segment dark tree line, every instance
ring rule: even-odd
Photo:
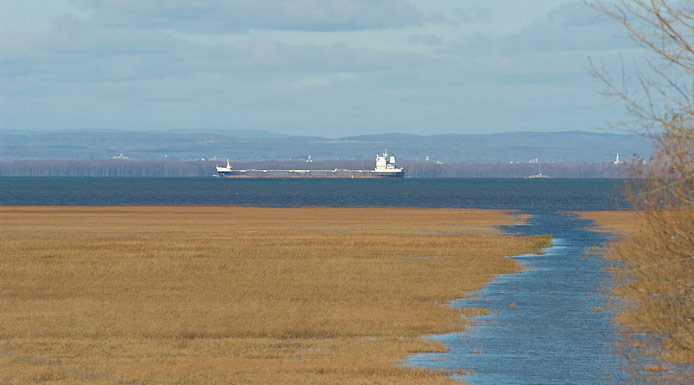
[[[211,176],[215,166],[202,162],[174,162],[140,161],[60,161],[29,160],[0,163],[0,176],[83,177],[190,177]]]
[[[582,164],[560,163],[540,164],[520,163],[472,164],[440,164],[425,162],[405,164],[407,176],[426,178],[523,178],[540,173],[555,178],[621,178],[627,176],[627,168],[622,165],[606,164]]]

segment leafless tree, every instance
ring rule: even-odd
[[[620,267],[615,275],[616,292],[624,301],[616,320],[624,326],[624,351],[640,356],[628,370],[634,380],[652,383],[694,383],[694,45],[694,3],[690,0],[623,0],[617,3],[597,0],[589,5],[620,23],[628,36],[646,52],[646,64],[623,64],[618,77],[614,77],[591,62],[594,75],[603,82],[605,95],[624,103],[631,119],[623,122],[628,128],[653,139],[654,151],[649,161],[643,160],[634,163],[634,180],[626,188],[628,198],[641,217],[639,232],[632,238],[622,240],[613,245],[611,255]]]

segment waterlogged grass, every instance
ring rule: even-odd
[[[523,254],[547,245],[548,237],[512,237],[499,235],[494,226],[514,224],[520,219],[499,211],[464,210],[299,208],[185,207],[0,207],[0,383],[90,384],[95,383],[200,384],[311,384],[315,383],[376,384],[435,384],[452,382],[440,373],[402,367],[399,362],[412,353],[443,351],[443,345],[420,337],[460,330],[467,324],[463,314],[475,314],[483,310],[462,311],[448,307],[448,301],[480,288],[497,274],[518,271],[517,262],[502,256]]]

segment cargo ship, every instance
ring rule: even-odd
[[[404,176],[404,169],[397,166],[395,156],[385,152],[381,155],[377,155],[376,160],[376,167],[372,170],[352,170],[344,169],[322,170],[311,170],[307,169],[299,170],[259,170],[255,169],[237,170],[233,169],[228,159],[226,166],[215,166],[219,177],[228,178],[395,178]]]

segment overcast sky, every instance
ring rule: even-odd
[[[401,132],[422,134],[527,131],[605,130],[608,121],[621,117],[621,108],[607,106],[597,92],[601,86],[588,75],[588,55],[608,66],[618,65],[618,53],[635,52],[614,22],[598,15],[581,1],[545,0],[113,0],[26,0],[0,2],[0,130],[110,129],[139,130],[151,129],[260,129],[281,133],[335,137],[374,133]]]

